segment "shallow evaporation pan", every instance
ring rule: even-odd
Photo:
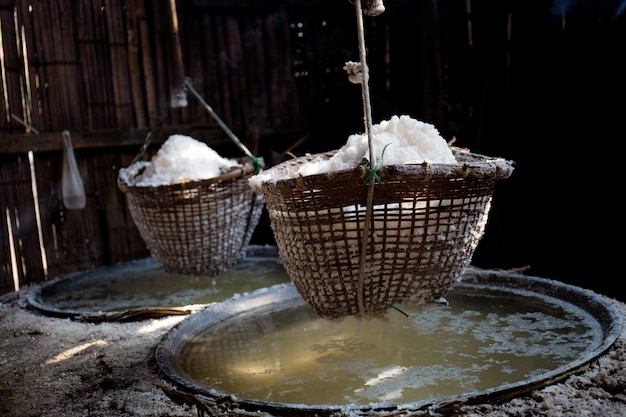
[[[273,285],[289,282],[289,278],[274,246],[251,245],[248,249],[245,256],[238,260],[232,267],[216,276],[197,276],[164,272],[155,259],[151,257],[71,274],[48,281],[30,290],[27,296],[29,303],[46,314],[73,318],[84,321],[127,321],[181,314],[188,314],[200,310],[210,304],[223,301],[233,296],[247,293]]]
[[[386,320],[361,320],[349,317],[334,322],[320,318],[307,306],[291,284],[282,284],[215,304],[186,319],[168,332],[156,350],[157,361],[164,374],[188,393],[216,399],[230,398],[226,412],[237,414],[237,410],[261,411],[277,415],[348,415],[361,412],[392,413],[402,410],[445,410],[459,403],[478,403],[511,397],[554,382],[580,369],[607,349],[621,333],[621,315],[612,304],[593,292],[542,278],[473,269],[465,274],[463,282],[448,294],[448,303],[425,308],[401,307],[402,313],[390,308]]]

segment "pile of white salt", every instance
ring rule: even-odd
[[[430,162],[435,163],[453,163],[457,162],[448,144],[435,127],[431,124],[416,120],[406,115],[392,117],[372,126],[372,143],[377,165],[389,165]],[[330,158],[319,157],[306,162],[291,170],[274,170],[264,172],[252,177],[249,182],[253,188],[259,187],[261,183],[296,177],[353,169],[362,163],[363,157],[370,161],[369,152],[369,140],[367,134],[353,134],[348,139],[345,145],[341,148]]]
[[[178,134],[170,136],[163,144],[156,154],[146,166],[145,170],[135,178],[133,185],[138,186],[151,186],[168,185],[183,182],[210,179],[221,175],[237,164],[237,160],[224,158],[206,144],[191,137]]]

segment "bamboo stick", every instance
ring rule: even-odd
[[[205,51],[203,54],[203,65],[207,68],[196,77],[191,79],[199,90],[203,92],[203,96],[210,102],[213,103],[220,113],[225,117],[225,110],[221,98],[221,80],[219,79],[221,60],[215,59],[219,54],[217,34],[218,26],[216,22],[217,16],[211,13],[204,13],[202,21],[202,33],[206,33],[203,44]],[[202,115],[194,114],[197,117],[208,117],[204,111]]]
[[[139,30],[140,50],[144,79],[144,89],[149,120],[155,120],[160,110],[157,104],[156,91],[156,85],[154,67],[151,56],[151,50],[150,39],[146,14],[144,0],[136,0],[136,7],[138,26]]]
[[[231,106],[233,89],[231,82],[231,72],[235,70],[234,66],[236,65],[235,59],[232,52],[229,48],[231,40],[227,39],[230,34],[228,24],[229,17],[222,13],[218,13],[215,18],[216,52],[216,58],[218,58],[218,65],[214,80],[218,81],[218,86],[220,95],[216,101],[216,105],[221,107],[220,113],[227,124],[238,130],[234,121],[233,110]]]
[[[44,274],[36,220],[34,208],[29,161],[26,154],[0,157],[0,181],[3,185],[0,189],[0,215],[4,217],[3,222],[12,230],[13,248],[17,269],[13,272],[10,261],[5,257],[9,254],[3,250],[1,255],[3,268],[8,274],[10,267],[11,277],[15,272],[20,283],[24,285],[36,282],[45,278]],[[3,237],[4,243],[9,240]],[[7,222],[7,213],[9,218]]]
[[[114,126],[122,128],[126,127],[129,128],[135,126],[131,101],[131,94],[128,56],[126,42],[125,30],[123,25],[124,19],[123,13],[124,3],[122,0],[112,0],[107,4],[106,23],[106,30],[111,68],[112,93],[115,118]]]
[[[146,116],[146,103],[144,97],[140,62],[139,31],[138,26],[136,4],[135,0],[127,0],[126,4],[127,40],[128,69],[130,81],[130,93],[136,122],[135,126],[140,128],[149,126],[148,119]]]
[[[187,106],[187,99],[184,86],[185,78],[185,74],[183,62],[182,52],[179,35],[179,25],[178,14],[176,6],[176,0],[168,0],[169,24],[167,36],[169,49],[168,59],[170,91],[170,105],[174,108]]]
[[[168,14],[168,4],[169,0],[161,0],[151,3],[150,13],[150,17],[149,21],[153,24],[149,39],[152,48],[155,70],[154,87],[156,91],[155,101],[155,106],[158,110],[159,115],[165,106],[169,106],[169,80],[167,64],[167,56],[165,47],[167,27],[169,19]],[[171,117],[171,112],[165,115]]]

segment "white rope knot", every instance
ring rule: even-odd
[[[385,11],[385,7],[382,0],[362,0],[362,13],[371,16],[377,16],[381,14]],[[349,0],[351,4],[355,4],[355,0]]]
[[[354,84],[363,84],[363,67],[361,62],[347,61],[344,66],[343,69],[347,72],[349,81]]]

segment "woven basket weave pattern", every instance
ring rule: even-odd
[[[365,314],[374,314],[391,305],[432,303],[449,291],[469,263],[484,230],[496,181],[509,175],[510,171],[489,165],[461,166],[456,169],[426,165],[384,167],[378,172],[383,182],[375,186],[368,251],[363,284]],[[360,249],[366,209],[367,187],[361,185],[365,177],[365,170],[346,171],[263,183],[263,192],[280,255],[294,284],[307,303],[322,317],[333,318],[360,313],[357,299],[360,270]],[[285,164],[300,164],[309,159],[301,158]]]
[[[131,215],[140,233],[152,255],[166,272],[196,275],[216,275],[228,269],[245,251],[254,230],[259,221],[264,204],[263,197],[253,192],[247,184],[252,171],[248,169],[238,173],[206,180],[151,187],[129,186],[126,182],[118,181],[120,187],[125,193]]]

